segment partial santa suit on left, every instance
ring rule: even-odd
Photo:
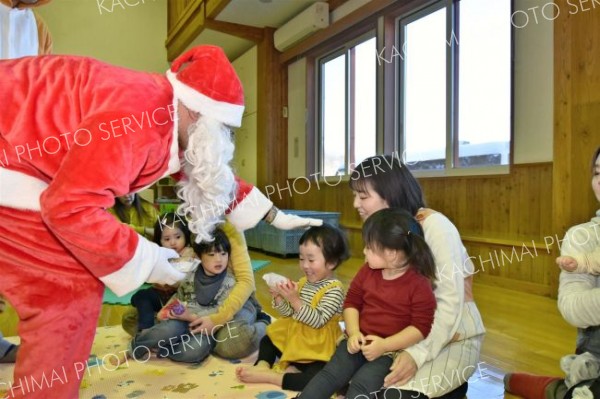
[[[0,114],[0,291],[13,304],[20,318],[19,329],[22,344],[15,369],[15,384],[9,392],[9,397],[47,398],[76,398],[91,346],[100,309],[104,283],[120,295],[137,288],[144,280],[163,282],[173,278],[168,270],[152,270],[160,256],[159,248],[120,223],[105,210],[113,205],[115,198],[147,187],[162,177],[178,171],[180,166],[173,88],[165,76],[128,70],[87,58],[64,56],[45,56],[0,62],[0,101],[6,110]],[[272,205],[263,195],[257,206],[247,207],[244,217],[248,223],[249,214],[258,221]],[[213,46],[201,46],[213,57],[225,57]],[[223,65],[218,64],[214,73],[219,77]],[[39,381],[50,381],[54,381],[40,389]],[[216,93],[208,93],[208,100],[214,100]]]

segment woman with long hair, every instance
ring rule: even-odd
[[[421,224],[426,242],[432,251],[435,260],[436,278],[435,295],[437,306],[431,331],[425,339],[397,353],[389,372],[384,381],[384,386],[390,388],[385,393],[388,399],[394,398],[398,393],[401,397],[426,398],[464,398],[468,387],[467,381],[476,369],[485,330],[472,294],[472,277],[474,267],[462,243],[459,233],[451,221],[440,212],[427,208],[420,185],[406,166],[395,156],[380,155],[364,159],[351,174],[350,184],[354,197],[354,206],[363,220],[383,208],[398,208],[409,212]]]

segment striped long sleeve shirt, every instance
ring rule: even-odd
[[[341,314],[345,295],[342,288],[338,285],[333,285],[326,292],[314,308],[311,304],[314,297],[321,288],[331,284],[338,280],[332,279],[325,279],[315,283],[311,283],[307,281],[301,289],[299,294],[303,304],[298,312],[294,312],[294,310],[288,301],[284,300],[277,306],[273,300],[272,306],[285,317],[292,317],[296,320],[301,322],[314,328],[322,328],[335,314]]]

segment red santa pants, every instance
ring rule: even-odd
[[[14,373],[14,381],[0,383],[0,390],[8,390],[8,398],[59,398],[63,399],[78,398],[80,381],[87,371],[86,362],[89,356],[101,307],[103,284],[72,256],[45,226],[39,212],[19,210],[0,206],[0,291],[15,308],[19,318],[18,332],[21,342]]]

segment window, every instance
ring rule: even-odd
[[[419,170],[485,167],[496,165],[508,165],[509,159],[512,120],[511,113],[512,72],[511,61],[511,0],[463,0],[459,1],[443,1],[398,20],[399,41],[403,50],[399,59],[399,141],[409,168]]]
[[[378,15],[377,31],[355,38],[332,51],[333,45],[323,47],[323,54],[315,54],[316,87],[315,126],[315,162],[308,168],[327,176],[348,174],[356,163],[379,152],[400,154],[413,171],[439,171],[448,174],[503,173],[509,163],[512,132],[512,29],[511,20],[512,0],[439,0],[434,2],[420,1],[399,5],[388,15]]]
[[[375,55],[376,49],[376,40],[373,33],[366,38],[360,39],[331,54],[318,60],[319,70],[319,130],[319,169],[324,176],[346,175],[352,167],[367,157],[375,154],[376,142],[376,70],[377,64]]]
[[[402,50],[404,54],[402,88],[403,120],[405,159],[409,164],[423,167],[425,165],[436,166],[445,159],[447,138],[446,117],[447,106],[446,97],[446,31],[445,27],[446,15],[446,9],[442,8],[424,15],[420,14],[405,21]]]
[[[460,48],[458,66],[459,75],[458,80],[458,158],[460,167],[496,164],[506,165],[509,161],[511,121],[511,25],[508,19],[511,15],[510,1],[486,0],[461,0],[459,9],[460,33]]]

